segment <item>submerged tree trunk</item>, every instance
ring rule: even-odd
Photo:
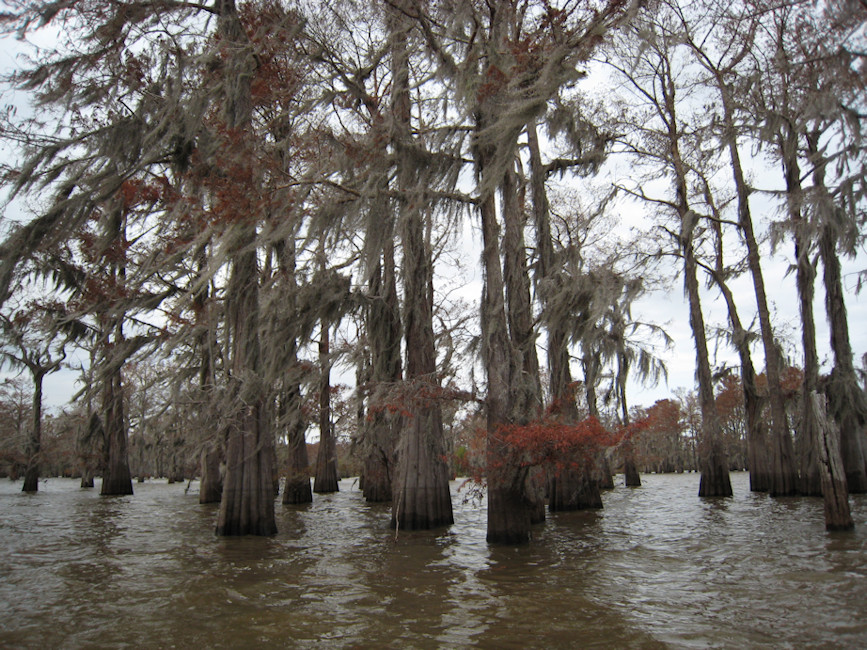
[[[121,370],[119,366],[106,378],[103,393],[103,429],[105,440],[105,463],[101,491],[101,495],[126,495],[133,494],[133,489],[128,458],[128,442],[124,404]]]
[[[313,491],[317,493],[331,493],[339,491],[339,475],[337,465],[336,440],[331,420],[330,347],[329,326],[327,322],[322,321],[319,345],[320,377],[319,390],[319,418],[320,440],[315,473]]]
[[[850,530],[854,528],[849,505],[845,472],[839,444],[839,432],[834,422],[826,416],[824,398],[814,391],[809,398],[814,402],[813,409],[819,424],[818,445],[826,528],[828,530]]]
[[[22,492],[34,492],[38,491],[39,469],[39,463],[41,447],[42,407],[42,392],[44,373],[36,369],[33,373],[34,390],[32,408],[32,427],[26,443],[25,453],[26,459],[26,465]]]
[[[95,449],[97,442],[103,443],[104,439],[101,419],[98,413],[91,409],[91,395],[88,389],[87,405],[88,421],[80,431],[76,439],[76,452],[78,457],[81,474],[80,488],[94,488],[95,460],[99,455]]]
[[[867,399],[858,383],[853,364],[853,356],[849,336],[847,312],[845,304],[840,262],[836,250],[836,239],[833,232],[833,225],[825,224],[820,235],[819,249],[824,271],[823,277],[826,297],[826,310],[831,332],[831,345],[834,355],[834,367],[827,386],[830,413],[839,427],[841,450],[849,493],[867,493],[867,458],[865,432],[867,421]]]
[[[202,504],[220,502],[222,493],[222,480],[221,469],[222,451],[216,445],[212,444],[202,450],[200,459],[201,475],[199,495],[199,503]]]
[[[488,493],[487,541],[491,543],[514,544],[529,542],[532,509],[525,497],[524,483],[527,472],[513,465],[511,451],[502,436],[504,426],[510,424],[511,368],[515,367],[510,358],[510,348],[504,300],[504,286],[499,253],[499,230],[496,219],[494,196],[490,193],[480,204],[483,240],[483,265],[485,276],[482,311],[484,356],[488,386],[486,405],[487,415],[487,452],[486,457]]]
[[[232,373],[229,383],[229,394],[232,406],[228,419],[226,458],[226,470],[216,533],[224,536],[247,535],[274,535],[277,531],[274,513],[274,440],[268,422],[263,388],[259,376],[261,361],[259,334],[259,317],[258,264],[254,245],[255,230],[252,224],[240,224],[240,251],[234,255],[230,279],[227,289],[227,323],[232,336]]]
[[[503,241],[503,261],[507,312],[510,336],[516,366],[511,372],[513,383],[512,422],[524,426],[542,415],[542,394],[539,363],[536,347],[536,337],[530,292],[530,283],[526,260],[524,230],[526,226],[522,202],[519,196],[515,170],[510,168],[504,175],[501,188],[503,221],[505,226]],[[540,523],[545,520],[544,483],[540,468],[531,468],[525,482],[525,498],[530,504],[531,523]]]
[[[262,365],[259,328],[259,270],[256,244],[257,214],[238,214],[237,205],[217,203],[217,209],[224,213],[228,223],[226,236],[231,238],[229,279],[226,289],[227,330],[229,334],[231,374],[228,393],[231,406],[227,422],[226,471],[216,530],[216,535],[274,535],[277,531],[274,513],[274,437],[268,423],[264,389],[261,378]],[[217,30],[224,43],[224,95],[223,118],[231,135],[241,135],[249,128],[252,117],[251,83],[255,62],[249,41],[238,15],[234,0],[219,0]],[[242,137],[238,143],[227,138],[223,142],[228,155],[233,148],[235,158],[231,163],[248,172],[256,184],[251,157]],[[257,187],[245,187],[244,192],[256,191]]]
[[[403,248],[404,314],[406,357],[407,404],[410,415],[403,418],[397,452],[398,465],[393,487],[392,524],[396,529],[426,529],[453,524],[453,518],[439,390],[433,323],[433,263],[430,242],[426,241],[425,216],[422,211],[423,201],[419,193],[416,163],[411,150],[408,39],[411,23],[399,9],[391,9],[390,18],[393,84],[392,95],[393,141],[398,152],[397,181],[399,193],[398,210]]]
[[[696,349],[697,375],[702,418],[702,429],[701,450],[699,457],[701,475],[699,493],[700,497],[725,496],[732,496],[732,491],[727,460],[721,438],[721,431],[714,397],[711,371],[709,361],[703,316],[700,302],[695,255],[693,248],[693,236],[696,216],[691,213],[683,215],[682,238],[685,272],[685,281],[690,313],[690,323]]]
[[[550,223],[550,213],[540,146],[535,121],[527,126],[530,160],[533,215],[537,248],[536,278],[537,292],[543,303],[543,308],[550,308],[551,296],[557,292],[562,280],[558,275]],[[549,377],[549,396],[553,413],[567,422],[578,423],[578,415],[570,366],[570,359],[566,324],[549,317],[546,321],[547,335],[547,353]],[[559,470],[550,470],[548,480],[548,507],[551,512],[603,507],[598,483],[593,477],[593,459],[573,458],[569,466]]]
[[[379,402],[394,399],[390,392],[401,379],[401,323],[395,273],[393,228],[389,228],[388,236],[384,242],[381,260],[374,270],[370,281],[372,301],[368,311],[368,333],[371,349],[371,378],[373,385],[371,398],[374,408],[369,414],[365,423],[364,443],[363,492],[368,502],[383,502],[391,500],[392,496],[396,447],[401,427],[399,417],[388,412]]]
[[[285,411],[288,419],[286,426],[288,437],[288,462],[282,502],[284,505],[309,503],[313,500],[309,469],[309,463],[305,433],[306,427],[301,412],[301,395],[299,386],[295,384],[287,391]]]
[[[627,448],[624,452],[624,473],[625,485],[628,487],[641,487],[641,480],[634,458],[634,452],[631,443],[627,443]]]

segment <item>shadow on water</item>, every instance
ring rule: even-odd
[[[867,637],[863,603],[867,600],[867,496],[852,497],[855,533],[825,533],[820,499],[776,499],[749,493],[746,475],[732,474],[735,496],[730,499],[698,499],[698,475],[644,476],[641,489],[620,488],[604,493],[605,510],[553,514],[535,530],[533,543],[518,548],[490,546],[485,542],[485,504],[466,503],[454,483],[455,525],[435,531],[393,533],[388,505],[367,504],[352,481],[342,481],[338,494],[320,495],[308,506],[275,506],[279,534],[271,538],[218,538],[213,534],[217,506],[198,504],[196,490],[156,481],[137,484],[134,497],[100,497],[97,490],[80,490],[72,480],[51,479],[37,495],[19,495],[20,484],[0,482],[0,647],[127,647],[145,644],[160,647],[500,647],[767,647],[812,645],[865,646]]]

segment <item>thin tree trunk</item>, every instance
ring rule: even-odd
[[[729,86],[720,73],[716,71],[724,112],[724,139],[729,151],[738,202],[738,222],[747,250],[747,260],[756,299],[767,374],[771,420],[771,461],[769,493],[773,496],[783,496],[795,494],[798,490],[798,479],[792,443],[781,385],[781,360],[774,338],[760,258],[759,247],[754,233],[749,200],[750,191],[743,173],[737,141]]]
[[[391,232],[384,242],[381,260],[371,276],[371,295],[373,300],[368,312],[368,334],[371,344],[371,378],[374,387],[372,398],[374,403],[389,399],[389,389],[397,385],[401,377],[401,322],[396,280],[393,237]],[[369,415],[366,423],[364,441],[365,453],[362,490],[368,502],[384,502],[392,499],[396,445],[402,425],[398,417],[377,406]]]
[[[207,261],[207,245],[203,245],[197,250],[196,257],[198,268],[197,281],[200,285],[193,297],[194,312],[198,317],[205,315],[205,324],[198,323],[204,328],[197,340],[199,359],[199,384],[200,396],[199,413],[200,423],[206,422],[212,413],[213,405],[214,374],[212,341],[215,336],[211,320],[208,316],[208,285],[203,279]],[[200,455],[200,466],[201,476],[199,494],[199,504],[219,503],[222,497],[223,481],[221,467],[224,457],[225,432],[220,429],[216,432],[209,432]]]
[[[510,168],[504,175],[501,188],[503,220],[505,227],[503,243],[504,276],[509,329],[516,367],[510,372],[513,379],[512,422],[524,426],[542,415],[542,391],[530,292],[530,284],[525,253],[526,247],[524,236],[525,220],[522,202],[519,197],[516,173]],[[525,489],[525,498],[531,504],[531,523],[540,523],[545,520],[544,484],[540,468],[533,468],[528,473]]]
[[[42,398],[44,373],[39,370],[31,369],[33,377],[34,389],[32,407],[32,427],[26,443],[25,453],[26,463],[22,492],[34,492],[38,491],[39,469],[39,463],[41,447],[42,407]]]
[[[339,476],[337,464],[336,442],[331,420],[330,345],[329,326],[327,322],[322,321],[319,345],[320,379],[319,390],[319,418],[320,440],[313,489],[314,493],[331,493],[339,491]]]
[[[550,223],[550,214],[540,147],[535,121],[527,126],[530,163],[534,222],[538,255],[536,270],[537,292],[545,306],[561,281],[557,274],[554,249]],[[562,470],[550,470],[548,481],[548,508],[551,512],[603,507],[598,482],[593,479],[593,459],[573,458]],[[549,376],[549,394],[553,412],[568,422],[577,423],[578,415],[571,375],[568,338],[563,324],[550,320],[546,323],[548,343],[547,352]]]

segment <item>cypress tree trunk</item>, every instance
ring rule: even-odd
[[[510,337],[516,365],[511,372],[513,382],[512,421],[517,424],[524,425],[542,416],[542,391],[530,292],[530,283],[526,260],[524,230],[526,224],[523,209],[523,201],[519,199],[516,175],[514,169],[509,169],[504,175],[501,188],[503,220],[505,227],[503,242],[504,276]],[[531,523],[539,523],[545,520],[544,486],[539,467],[529,470],[525,486],[525,498],[530,504]]]
[[[411,415],[401,419],[403,425],[397,451],[398,465],[393,498],[393,526],[403,529],[423,529],[453,524],[453,520],[441,409],[437,396],[439,386],[437,378],[433,323],[432,269],[430,251],[424,241],[422,215],[413,210],[404,215],[404,257],[406,364],[406,378],[411,392],[408,405]]]
[[[256,245],[256,214],[237,214],[237,207],[231,204],[218,205],[229,221],[226,234],[230,239],[230,276],[226,291],[227,327],[231,343],[231,374],[228,393],[232,408],[229,414],[226,447],[226,471],[216,530],[216,535],[273,535],[277,530],[274,514],[274,437],[268,425],[264,389],[260,382],[262,365],[259,334],[259,272]],[[234,0],[218,0],[218,30],[226,49],[224,63],[224,120],[230,133],[240,135],[249,128],[252,113],[251,84],[255,64],[249,41],[237,13]],[[232,163],[252,172],[250,154],[244,145],[243,137],[238,144],[224,140],[227,155],[234,148],[235,159]]]
[[[760,417],[761,405],[756,382],[756,375],[751,356],[748,333],[742,325],[732,291],[725,281],[726,273],[723,261],[723,239],[720,225],[716,223],[712,225],[716,238],[717,255],[715,267],[711,273],[712,278],[722,294],[726,303],[732,332],[732,339],[739,356],[741,367],[741,377],[747,433],[747,464],[750,474],[750,490],[756,492],[767,492],[769,485],[769,464],[767,438],[765,434],[765,424]]]
[[[327,322],[322,321],[319,345],[320,377],[319,394],[319,418],[320,440],[313,489],[314,493],[331,493],[339,491],[339,475],[337,465],[336,442],[331,421],[330,378],[330,347],[329,326]]]
[[[303,402],[300,381],[300,369],[297,355],[298,337],[294,323],[297,316],[297,299],[298,287],[296,273],[296,253],[295,232],[274,245],[281,277],[286,286],[280,299],[288,303],[288,319],[279,319],[272,323],[274,327],[270,337],[272,344],[289,348],[285,360],[279,354],[275,356],[277,367],[273,367],[274,374],[283,378],[277,401],[277,419],[279,428],[286,431],[288,446],[286,477],[282,499],[283,505],[312,503],[313,499],[306,436],[307,422],[302,410]]]
[[[388,238],[384,242],[381,260],[371,277],[371,293],[373,301],[368,310],[368,333],[371,345],[371,377],[374,387],[372,398],[374,403],[389,399],[387,387],[395,387],[401,378],[401,323],[395,273],[393,229],[389,228]],[[396,448],[401,426],[400,419],[376,407],[365,424],[364,442],[366,449],[363,474],[363,492],[368,502],[383,502],[391,500]]]
[[[38,491],[39,469],[39,461],[41,446],[42,408],[42,391],[44,374],[41,370],[31,368],[34,385],[34,390],[32,406],[32,427],[26,443],[25,453],[26,459],[26,465],[22,492],[34,492]]]
[[[91,409],[91,395],[88,389],[87,410],[90,415],[87,423],[78,434],[76,441],[76,451],[78,456],[81,475],[80,488],[94,488],[94,464],[93,460],[95,456],[94,447],[96,442],[104,440],[101,420],[98,414]]]
[[[485,273],[482,313],[485,365],[488,384],[487,406],[487,451],[486,455],[488,494],[487,541],[491,543],[514,544],[529,542],[530,536],[532,506],[525,498],[524,484],[526,472],[514,466],[510,450],[501,436],[503,425],[509,424],[511,393],[511,368],[515,367],[510,358],[510,344],[507,328],[499,250],[499,235],[493,195],[489,194],[480,204],[483,240],[483,265]],[[480,165],[484,168],[484,157]]]
[[[634,451],[631,443],[627,443],[627,448],[624,452],[624,465],[625,485],[628,487],[641,487],[641,480],[634,458]]]
[[[815,391],[810,397],[814,404],[813,408],[819,425],[818,444],[824,503],[826,530],[850,530],[854,528],[849,505],[845,471],[839,445],[839,433],[834,422],[825,415],[824,399]]]
[[[749,202],[749,190],[743,172],[736,139],[729,87],[719,72],[717,77],[723,103],[725,127],[725,140],[728,146],[738,200],[738,221],[747,249],[747,259],[757,304],[767,374],[771,417],[771,453],[769,493],[773,496],[783,496],[795,494],[798,490],[798,478],[781,385],[781,364],[779,352],[775,343],[761,265],[759,248],[754,233]]]
[[[819,424],[814,407],[813,394],[818,390],[819,376],[819,364],[816,344],[815,323],[813,314],[814,278],[815,274],[807,254],[807,246],[802,236],[796,235],[797,280],[802,324],[802,341],[804,352],[804,378],[801,394],[802,405],[798,442],[801,472],[800,493],[809,496],[818,496],[822,494],[822,485],[817,455],[819,451]]]
[[[845,304],[840,263],[836,250],[836,241],[831,224],[825,224],[820,235],[819,249],[824,271],[823,276],[826,298],[826,310],[831,332],[831,346],[834,353],[835,364],[826,389],[829,400],[829,409],[839,429],[841,450],[849,493],[867,493],[867,459],[865,433],[865,423],[867,419],[867,402],[854,371],[852,350],[849,337],[847,312]]]
[[[819,424],[814,407],[813,393],[818,390],[819,367],[813,306],[815,279],[815,270],[810,260],[810,234],[809,225],[802,213],[803,195],[801,183],[801,173],[798,157],[798,136],[789,126],[777,136],[786,183],[788,215],[794,229],[796,268],[796,281],[799,300],[804,358],[804,379],[801,391],[801,409],[797,451],[799,456],[800,474],[799,492],[808,496],[822,495],[822,486],[818,463],[819,443]]]
[[[437,375],[433,319],[433,267],[430,243],[425,240],[425,222],[420,207],[423,203],[414,186],[418,182],[416,165],[409,147],[410,135],[409,61],[407,51],[407,41],[410,24],[402,11],[392,8],[389,15],[391,32],[393,88],[392,93],[393,141],[398,152],[399,219],[402,226],[404,295],[404,318],[406,349],[406,379],[415,397],[408,404],[411,415],[402,419],[402,428],[397,450],[398,464],[393,489],[392,526],[401,529],[424,529],[453,524],[453,514],[449,487],[441,406],[437,398],[440,387]]]
[[[313,500],[309,469],[309,463],[305,433],[306,427],[301,414],[301,398],[300,387],[296,384],[290,388],[286,397],[287,401],[285,409],[288,414],[288,466],[282,501],[283,505],[309,503]]]
[[[546,308],[550,308],[551,296],[559,290],[562,280],[557,274],[544,172],[536,125],[533,121],[527,128],[530,160],[534,223],[538,258],[536,266],[536,278],[537,292]],[[592,460],[582,459],[570,459],[576,466],[550,472],[548,483],[549,508],[550,512],[603,507],[598,482],[593,479]],[[576,423],[578,419],[569,361],[568,337],[565,331],[565,324],[549,318],[546,324],[548,339],[547,355],[549,370],[549,394],[553,411],[565,421]]]
[[[263,390],[259,378],[260,369],[258,263],[254,246],[255,228],[252,224],[239,224],[239,251],[233,256],[231,274],[227,290],[227,320],[232,342],[232,373],[229,383],[229,394],[233,406],[228,421],[226,452],[226,468],[216,534],[224,536],[251,535],[274,535],[277,531],[274,513],[274,439],[268,423]]]
[[[202,504],[220,502],[222,493],[222,479],[220,467],[222,458],[222,452],[217,446],[212,444],[201,451],[201,477],[199,495],[199,503]]]
[[[702,436],[699,460],[701,475],[699,493],[700,497],[723,496],[732,496],[732,491],[727,461],[722,443],[719,420],[716,410],[705,332],[705,326],[700,301],[697,268],[693,246],[693,238],[696,216],[689,212],[682,217],[682,246],[684,257],[685,281],[690,313],[690,323],[696,349],[697,373],[702,419]]]
[[[101,489],[101,495],[125,495],[134,494],[128,460],[128,440],[123,401],[123,391],[121,370],[118,366],[105,380],[103,395],[103,429],[105,440],[105,464]]]

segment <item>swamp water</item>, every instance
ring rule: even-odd
[[[393,534],[388,506],[366,504],[352,479],[341,481],[339,494],[317,496],[309,507],[275,505],[279,534],[272,538],[218,538],[213,535],[216,507],[197,504],[197,484],[136,483],[134,497],[100,497],[99,489],[81,490],[76,479],[41,480],[38,494],[21,494],[21,482],[0,481],[0,648],[141,648],[360,647],[364,648],[691,647],[867,647],[867,495],[852,497],[855,533],[826,533],[821,499],[776,499],[748,492],[748,475],[733,473],[734,499],[698,499],[698,475],[644,475],[642,488],[619,487],[603,494],[605,510],[555,514],[535,530],[532,544],[514,549],[486,545],[484,504],[465,503],[459,482],[452,483],[455,525],[436,532]]]

